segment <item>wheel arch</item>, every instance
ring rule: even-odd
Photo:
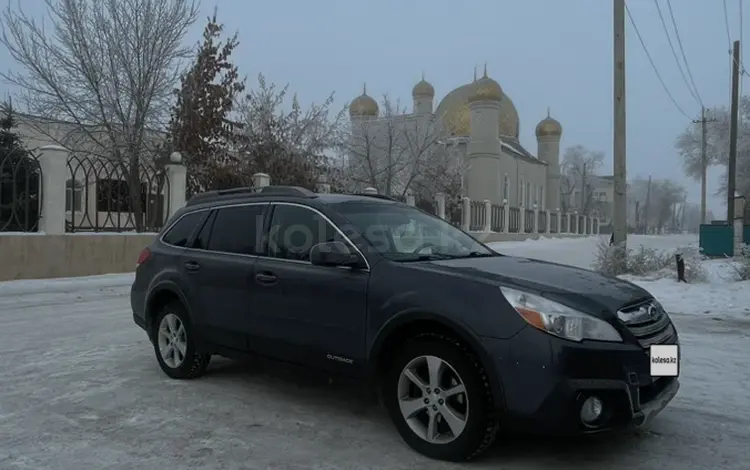
[[[190,306],[184,293],[177,284],[169,280],[164,280],[155,285],[150,291],[149,295],[146,302],[145,314],[145,318],[148,329],[148,333],[151,337],[153,333],[153,323],[160,308],[170,302],[175,301],[180,302],[191,321],[194,320]]]
[[[466,326],[445,316],[420,310],[404,312],[393,317],[382,327],[371,347],[368,356],[368,377],[376,383],[380,383],[385,367],[398,350],[398,346],[408,339],[419,335],[430,334],[447,337],[457,341],[474,354],[488,376],[495,406],[504,410],[505,400],[501,379],[498,375],[491,359],[482,345],[479,337]]]

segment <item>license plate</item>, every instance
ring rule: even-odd
[[[649,347],[650,375],[653,377],[677,377],[679,374],[679,368],[680,360],[679,345],[674,345],[662,344],[660,345],[653,345]]]

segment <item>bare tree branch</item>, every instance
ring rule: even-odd
[[[149,149],[148,139],[155,137],[164,128],[171,106],[172,92],[178,82],[184,59],[191,56],[191,49],[182,45],[183,38],[196,18],[198,10],[196,0],[45,0],[51,30],[18,7],[13,8],[9,5],[2,14],[0,41],[17,64],[16,72],[0,73],[5,80],[20,89],[20,101],[27,113],[49,121],[64,121],[70,123],[72,131],[63,133],[63,140],[59,132],[47,132],[47,136],[63,145],[110,157],[122,163],[131,188],[139,187],[139,164],[141,155]],[[140,221],[140,191],[131,190],[136,220]]]
[[[580,144],[566,149],[563,156],[563,162],[561,170],[561,188],[563,209],[567,211],[574,208],[584,214],[589,214],[593,208],[594,202],[595,180],[604,158],[604,153],[599,151],[591,151]]]
[[[424,190],[427,186],[426,174],[434,170],[434,158],[439,149],[438,142],[441,133],[434,116],[407,114],[398,101],[394,102],[384,94],[381,106],[383,113],[380,117],[369,120],[351,120],[345,128],[339,138],[342,160],[344,167],[342,171],[353,190],[360,190],[367,185],[376,188],[380,193],[395,196],[403,196],[409,191]]]

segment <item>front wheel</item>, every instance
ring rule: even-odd
[[[154,346],[157,359],[161,368],[165,374],[174,379],[190,379],[202,376],[205,372],[210,361],[210,355],[197,352],[195,343],[194,332],[190,320],[181,304],[171,303],[163,306],[157,317],[155,323]]]
[[[458,461],[469,460],[479,455],[491,445],[497,432],[497,416],[493,405],[489,382],[485,372],[473,354],[459,344],[446,338],[428,336],[408,341],[397,356],[383,384],[384,402],[401,436],[409,446],[428,457],[441,460]]]

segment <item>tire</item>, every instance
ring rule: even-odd
[[[458,462],[473,459],[485,451],[494,441],[498,427],[498,415],[494,406],[488,378],[475,356],[458,342],[448,338],[430,335],[418,337],[408,341],[398,353],[389,368],[382,385],[384,403],[403,440],[417,452],[434,459]],[[429,366],[443,363],[438,382],[428,379]],[[428,441],[429,423],[431,419],[436,425],[432,440]],[[448,396],[452,392],[457,392],[456,385],[463,385],[464,391]],[[435,383],[440,387],[449,387],[435,391]],[[406,374],[407,369],[411,372],[411,378]]]
[[[165,374],[174,379],[191,379],[200,377],[204,374],[210,361],[211,355],[196,352],[195,332],[184,307],[179,302],[172,302],[165,305],[159,310],[154,323],[153,344],[158,363]]]

